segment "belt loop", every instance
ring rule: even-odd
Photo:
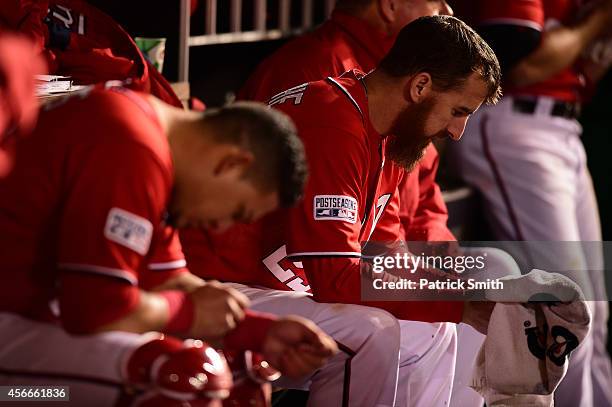
[[[543,115],[546,116],[551,116],[554,105],[554,99],[547,97],[540,96],[537,99],[536,109],[534,113],[541,116]]]
[[[515,98],[514,96],[504,96],[500,101],[497,106],[494,106],[497,108],[504,111],[504,112],[509,113],[514,111],[513,107]]]

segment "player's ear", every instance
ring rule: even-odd
[[[235,178],[241,178],[250,167],[254,160],[254,155],[250,152],[242,149],[236,146],[224,146],[226,147],[223,152],[219,156],[219,158],[213,170],[215,176],[219,176]]]
[[[421,72],[411,77],[406,83],[404,90],[404,98],[408,101],[414,103],[418,103],[427,98],[432,90],[432,80],[431,75],[425,72]]]
[[[385,23],[390,24],[396,21],[396,8],[397,10],[396,0],[375,0],[378,6],[378,10],[380,15]]]

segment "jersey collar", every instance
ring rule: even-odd
[[[383,140],[386,136],[379,133],[375,130],[371,122],[369,115],[368,99],[367,92],[362,80],[367,75],[358,69],[352,69],[345,72],[341,75],[335,78],[328,78],[328,82],[340,88],[347,98],[354,104],[361,115],[369,136],[377,140]]]

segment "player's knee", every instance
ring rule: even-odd
[[[382,353],[390,353],[395,349],[399,350],[401,337],[401,332],[399,322],[396,317],[386,311],[375,308],[364,307],[360,312],[360,317],[361,321],[355,326],[362,336],[364,342],[367,342],[370,348],[378,350]]]
[[[431,335],[431,341],[427,349],[426,354],[416,366],[425,364],[434,363],[439,366],[437,371],[445,375],[457,370],[456,362],[458,353],[458,342],[457,325],[454,323],[445,322],[443,323],[437,323],[432,325],[439,327],[435,332],[427,333],[421,333],[421,339],[428,339]],[[404,338],[404,342],[402,349],[403,351],[405,346],[409,350],[415,340],[412,334]],[[405,335],[410,332],[404,331]]]

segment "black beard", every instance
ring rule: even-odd
[[[400,136],[390,135],[387,145],[386,156],[397,165],[409,172],[413,170],[424,156],[426,149],[430,143],[430,140],[423,141],[417,145],[413,144],[404,143],[400,141]]]
[[[392,126],[392,131],[388,138],[385,155],[394,163],[407,171],[412,171],[423,157],[426,149],[433,138],[426,135],[424,129],[426,120],[428,118],[435,103],[435,99],[431,97],[421,103],[407,108],[399,114]]]

